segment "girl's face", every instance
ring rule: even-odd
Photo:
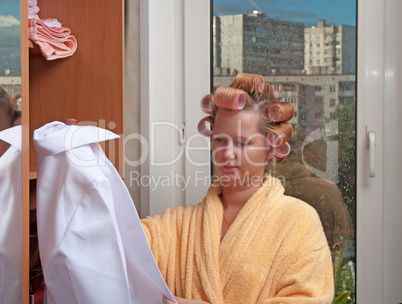
[[[221,183],[238,189],[245,189],[254,186],[259,186],[261,183],[269,150],[264,136],[260,131],[258,127],[260,118],[258,113],[251,111],[244,110],[240,111],[235,111],[223,109],[219,109],[216,114],[213,130],[212,139],[212,147],[214,164],[221,175]]]

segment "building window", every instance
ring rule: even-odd
[[[335,92],[335,85],[330,85],[330,90],[331,94],[333,92]]]
[[[335,105],[335,99],[330,99],[330,107],[334,107]]]
[[[350,91],[355,90],[355,86],[354,82],[341,82],[339,85],[339,90],[342,91]]]

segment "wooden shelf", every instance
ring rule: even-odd
[[[29,180],[32,180],[37,179],[37,171],[35,170],[31,170],[29,174]]]
[[[34,43],[30,40],[28,40],[28,44],[29,54],[31,56],[42,55],[41,51],[38,45]]]

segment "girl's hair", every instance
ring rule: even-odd
[[[260,118],[259,123],[260,132],[266,136],[267,142],[271,149],[269,160],[277,163],[283,160],[290,152],[290,147],[287,142],[293,134],[293,127],[287,121],[293,118],[295,112],[292,104],[285,102],[278,102],[274,93],[274,89],[270,84],[266,83],[262,75],[243,73],[239,73],[231,84],[227,87],[220,87],[216,90],[214,95],[210,94],[204,97],[201,101],[201,109],[209,115],[201,120],[198,126],[199,132],[205,136],[211,136],[213,131],[207,128],[207,122],[213,128],[216,115],[219,108],[223,108],[231,110],[242,110],[253,111],[259,114]]]

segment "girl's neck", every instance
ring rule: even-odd
[[[250,197],[258,190],[259,186],[253,186],[246,189],[238,191],[233,190],[228,187],[222,187],[222,192],[221,196],[224,209],[226,210],[230,209],[231,210],[235,210],[240,211],[242,207],[246,204]]]

